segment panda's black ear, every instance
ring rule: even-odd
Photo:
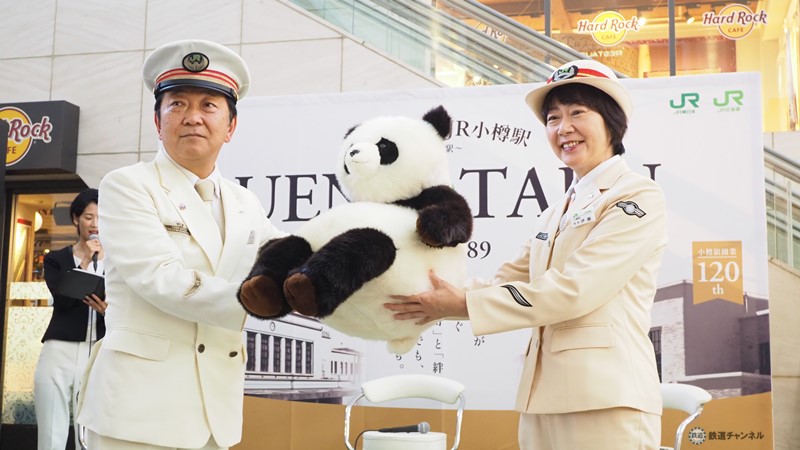
[[[344,139],[346,139],[359,125],[354,125],[356,126],[352,126],[345,134],[343,138]]]
[[[437,132],[443,139],[447,139],[449,137],[451,129],[451,117],[442,105],[430,110],[423,116],[423,120],[431,124]]]

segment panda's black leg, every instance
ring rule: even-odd
[[[305,239],[297,236],[288,236],[266,242],[259,251],[255,265],[246,279],[241,285],[237,293],[237,298],[246,311],[251,315],[264,319],[283,316],[292,311],[291,307],[286,300],[283,290],[283,285],[289,271],[301,265],[311,256],[312,252],[310,245]]]
[[[391,238],[378,230],[367,228],[360,228],[347,231],[331,240],[314,254],[303,266],[291,271],[284,285],[284,293],[289,304],[298,312],[308,316],[325,317],[329,315],[345,300],[367,282],[382,274],[393,264],[396,254],[396,249]]]

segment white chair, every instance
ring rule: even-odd
[[[348,450],[355,450],[350,443],[350,416],[353,407],[362,397],[373,403],[379,403],[406,398],[425,398],[451,404],[459,401],[456,417],[456,428],[452,450],[458,450],[464,406],[464,385],[450,379],[429,375],[406,374],[383,377],[363,383],[361,387],[363,393],[348,403],[345,412],[345,422],[344,439]],[[364,441],[362,450],[447,450],[447,437],[445,433],[435,432],[384,432],[371,430],[363,432]]]
[[[682,437],[686,427],[702,413],[705,404],[709,402],[712,398],[711,394],[699,387],[687,384],[673,383],[661,383],[661,390],[663,401],[663,409],[673,409],[682,411],[690,415],[678,425],[675,437],[674,450],[680,450]],[[662,450],[669,450],[669,447],[661,447]]]

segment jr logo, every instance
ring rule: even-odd
[[[726,106],[733,100],[737,105],[741,106],[743,105],[742,101],[743,97],[743,91],[739,90],[733,90],[731,91],[725,91],[724,100],[723,102],[719,102],[717,98],[714,98],[713,102],[715,106],[721,107]]]
[[[698,103],[701,96],[697,93],[681,93],[680,103],[676,104],[674,100],[670,100],[670,107],[674,109],[681,109],[685,107],[687,102],[691,104],[693,108],[698,108]]]

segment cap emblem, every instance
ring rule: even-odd
[[[579,70],[578,70],[577,66],[573,65],[565,68],[560,68],[554,72],[551,78],[553,82],[560,81],[573,78],[578,75]]]
[[[182,64],[183,67],[190,72],[200,72],[208,68],[209,64],[209,60],[207,56],[202,53],[198,52],[192,52],[183,57]]]

